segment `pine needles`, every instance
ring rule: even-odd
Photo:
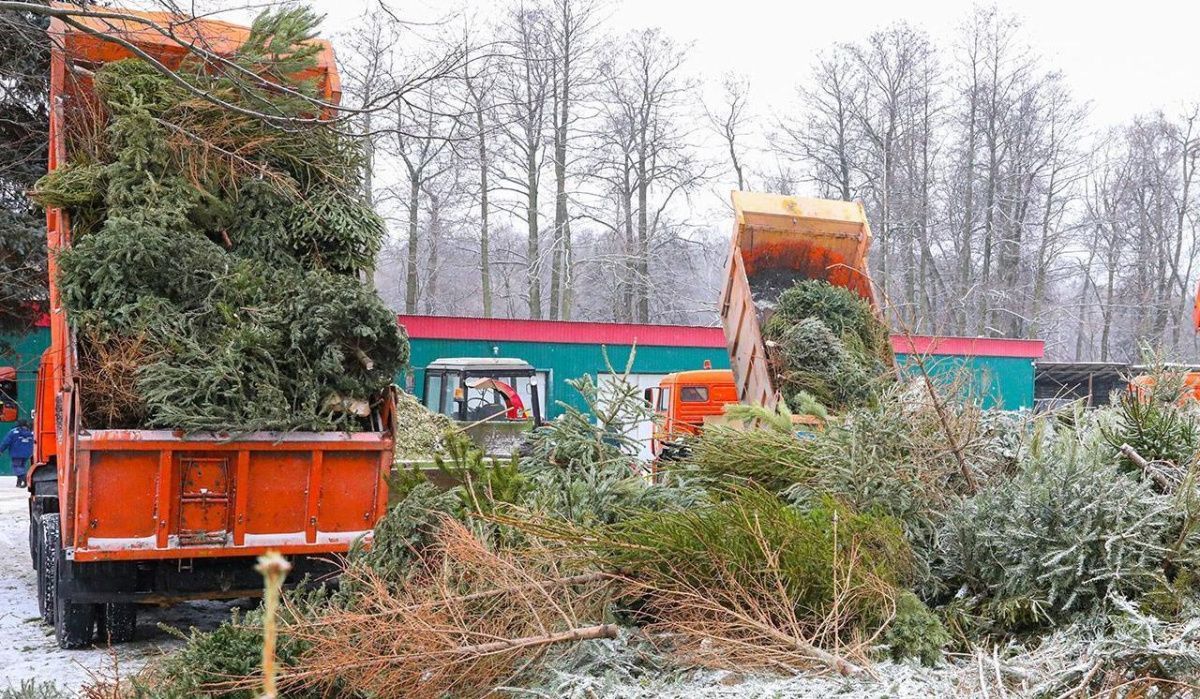
[[[130,60],[103,65],[94,83],[108,117],[103,146],[41,180],[36,193],[43,205],[66,207],[76,224],[74,246],[59,253],[59,286],[85,360],[102,367],[106,347],[138,344],[136,373],[126,364],[111,392],[99,380],[86,387],[88,428],[149,427],[222,432],[373,429],[370,416],[408,357],[408,348],[391,312],[357,278],[372,269],[384,230],[381,220],[355,193],[361,161],[355,142],[318,125],[285,128],[199,100],[142,62]],[[317,19],[309,10],[290,9],[264,13],[254,24],[245,46],[230,59],[237,65],[290,84],[302,93],[313,87],[292,78],[312,66],[318,47],[310,41]],[[311,105],[283,91],[267,90],[242,75],[186,62],[179,75],[223,100],[273,114],[301,116]]]
[[[821,281],[804,280],[781,293],[774,313],[762,329],[778,381],[778,388],[795,409],[807,411],[812,398],[828,409],[840,410],[874,403],[883,384],[891,362],[891,351],[886,328],[866,302],[854,292]]]

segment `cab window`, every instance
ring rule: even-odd
[[[658,408],[659,411],[668,411],[671,400],[671,387],[662,387],[659,393]]]
[[[680,401],[686,403],[704,403],[708,402],[709,396],[708,388],[703,386],[685,386],[680,388]]]

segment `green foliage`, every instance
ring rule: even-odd
[[[147,362],[136,374],[137,400],[128,400],[126,387],[88,386],[88,416],[107,416],[97,427],[160,427],[194,431],[370,430],[370,413],[408,359],[408,346],[391,313],[357,278],[372,267],[384,232],[381,219],[358,199],[355,187],[361,162],[355,141],[319,125],[277,123],[237,113],[195,97],[146,64],[130,60],[103,65],[94,80],[109,117],[97,163],[84,158],[43,178],[36,187],[44,204],[67,207],[73,218],[93,216],[97,224],[76,229],[76,243],[59,258],[62,298],[83,343],[145,338]],[[318,18],[308,9],[287,8],[259,16],[243,49],[232,57],[233,63],[290,86],[295,92],[270,90],[232,69],[216,73],[193,61],[180,68],[179,77],[225,101],[282,117],[312,114],[312,104],[296,96],[313,90],[290,77],[313,65],[319,47],[310,41]],[[105,354],[80,350],[99,361]]]
[[[289,216],[283,228],[292,255],[308,266],[319,267],[345,274],[372,267],[385,233],[384,221],[368,206],[354,197],[335,191],[331,191],[291,207]]]
[[[445,492],[428,482],[416,482],[375,526],[373,544],[369,549],[357,547],[351,552],[349,562],[350,566],[365,566],[390,581],[402,582],[412,571],[412,567],[422,556],[433,542],[439,524],[444,516],[460,518],[463,513],[461,498],[455,492]],[[343,585],[342,596],[356,594],[358,590],[352,585]]]
[[[1112,593],[1133,598],[1164,584],[1164,560],[1180,530],[1171,497],[1155,493],[1150,484],[1125,474],[1104,452],[1076,435],[1068,435],[1026,461],[1013,479],[994,483],[950,512],[941,531],[938,573],[949,593],[958,590],[957,614],[976,617],[976,623],[986,630],[1007,632],[1058,624],[1075,614],[1098,608]]]
[[[513,504],[521,502],[530,489],[529,484],[519,467],[519,462],[515,457],[508,460],[488,459],[472,440],[458,431],[447,432],[444,441],[444,454],[437,454],[434,458],[435,467],[445,476],[461,486],[452,490],[459,498],[461,510],[487,516],[494,513],[499,504]]]
[[[855,513],[829,499],[803,511],[784,503],[772,493],[753,487],[733,491],[719,501],[684,509],[647,511],[614,524],[591,528],[586,545],[599,555],[606,569],[621,571],[656,588],[701,590],[734,582],[749,590],[761,590],[763,570],[777,573],[782,589],[761,592],[789,599],[800,618],[823,619],[835,602],[835,584],[849,589],[868,588],[877,581],[889,585],[899,585],[909,573],[909,550],[897,520],[869,513]],[[844,614],[863,620],[873,619],[879,607],[879,597],[867,595],[838,600]],[[835,561],[840,561],[839,576],[833,575]]]
[[[1103,436],[1114,449],[1126,443],[1145,459],[1152,461],[1166,461],[1178,466],[1187,466],[1194,458],[1200,447],[1200,433],[1193,418],[1187,415],[1173,400],[1167,401],[1154,396],[1143,396],[1127,391],[1117,402],[1112,424],[1101,426]],[[1130,471],[1140,471],[1127,457],[1121,456],[1122,462]]]
[[[23,680],[17,685],[10,685],[6,687],[0,688],[0,699],[68,699],[73,696],[70,692],[62,689],[52,682],[39,682],[32,680]]]
[[[925,666],[934,666],[942,658],[942,649],[950,643],[951,637],[935,614],[912,592],[901,591],[895,601],[895,617],[884,631],[881,641],[886,648],[891,659],[898,661],[907,658],[917,659]]]
[[[636,424],[650,411],[637,387],[626,381],[616,381],[610,384],[612,393],[604,396],[588,375],[567,382],[581,394],[586,406],[584,410],[562,403],[565,413],[550,424],[536,429],[520,457],[520,470],[530,484],[530,492],[523,501],[526,507],[550,516],[582,524],[611,523],[637,510],[658,508],[697,501],[703,494],[684,483],[676,483],[674,487],[659,487],[649,483],[636,456],[640,448],[635,432]]]
[[[806,280],[781,293],[774,313],[763,329],[764,339],[770,342],[780,391],[793,403],[793,407],[808,412],[814,401],[827,408],[842,409],[869,404],[875,400],[891,360],[891,352],[886,329],[869,304],[854,292],[820,281]]]
[[[0,334],[23,334],[45,307],[47,274],[45,219],[26,196],[33,183],[46,172],[47,155],[49,60],[50,37],[47,31],[49,16],[10,8],[3,13],[3,29],[0,33],[0,70],[3,86],[0,92],[0,190]],[[31,5],[46,5],[48,0],[34,0]]]
[[[792,428],[789,417],[786,425],[765,422],[757,429],[718,425],[710,426],[697,438],[690,442],[690,453],[683,468],[684,472],[693,473],[704,483],[712,487],[735,485],[739,483],[754,483],[773,492],[781,492],[800,482],[811,481],[814,442],[798,439]]]
[[[107,171],[103,166],[95,164],[67,164],[49,173],[39,181],[37,189],[34,193],[35,201],[44,207],[83,207],[98,204],[102,202],[106,187],[104,180]]]
[[[218,699],[254,699],[259,696],[259,687],[255,679],[260,675],[262,656],[262,612],[258,609],[241,616],[236,609],[231,619],[209,633],[193,629],[188,634],[176,633],[186,641],[182,648],[166,656],[147,673],[133,677],[129,696],[133,699],[189,699],[196,697]],[[280,667],[297,667],[301,661],[304,645],[284,634],[279,637],[276,650],[277,661]],[[334,692],[315,689],[311,691],[289,691],[287,696],[302,699],[338,695]]]

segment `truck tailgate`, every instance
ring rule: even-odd
[[[73,492],[78,499],[73,531],[64,533],[75,561],[255,555],[271,549],[286,553],[334,553],[347,551],[355,538],[367,539],[387,505],[386,477],[391,466],[393,440],[389,433],[258,433],[238,436],[235,440],[215,435],[182,435],[168,431],[140,430],[86,430],[79,432]]]

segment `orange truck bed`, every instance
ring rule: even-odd
[[[355,540],[368,539],[387,506],[386,477],[392,465],[394,395],[374,415],[377,431],[361,433],[262,433],[238,435],[192,434],[159,430],[93,430],[81,423],[75,341],[56,287],[55,251],[72,244],[68,216],[63,210],[47,210],[50,275],[51,345],[42,358],[35,415],[36,463],[30,475],[31,553],[38,570],[42,619],[53,624],[61,647],[86,646],[95,630],[107,629],[112,641],[128,640],[133,632],[132,603],[193,598],[240,596],[262,586],[253,569],[254,557],[271,549],[293,556],[296,574],[331,568],[321,557],[348,551]],[[68,162],[66,132],[95,117],[90,77],[97,64],[131,57],[131,50],[55,19],[52,23],[49,168]],[[169,67],[177,67],[191,42],[221,54],[234,50],[247,35],[246,28],[225,23],[109,8],[94,8],[109,17],[77,20],[130,42]],[[325,41],[316,68],[310,76],[327,102],[336,103],[341,94],[331,48]]]
[[[761,332],[780,293],[800,280],[817,279],[855,291],[878,309],[866,261],[872,235],[861,203],[735,191],[731,194],[736,222],[719,306],[739,401],[774,408],[779,398]]]

